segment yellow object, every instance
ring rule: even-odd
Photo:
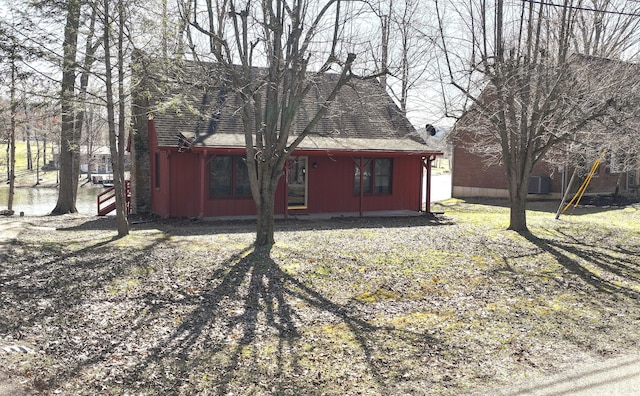
[[[562,211],[563,214],[575,201],[574,207],[577,207],[589,184],[593,176],[598,169],[599,166],[606,153],[604,149],[600,156],[596,159],[584,181],[570,202],[566,205]]]

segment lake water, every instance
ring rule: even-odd
[[[57,202],[58,192],[58,188],[42,187],[21,187],[15,189],[13,205],[13,209],[16,214],[24,212],[25,216],[30,216],[47,215],[53,210]],[[97,195],[105,190],[102,186],[87,186],[78,187],[78,194],[76,204],[78,211],[83,214],[97,215]],[[0,210],[7,209],[9,187],[4,185],[0,187]]]

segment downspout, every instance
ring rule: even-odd
[[[422,197],[423,187],[424,171],[422,163],[422,158],[420,158],[419,161],[419,176],[418,203],[418,210],[416,211],[421,212],[422,210],[422,201],[423,195]]]
[[[148,155],[149,167],[149,173],[146,175],[148,179],[140,178],[136,175],[134,193],[136,201],[141,198],[138,196],[139,192],[138,183],[144,180],[148,188],[148,194],[144,199],[143,205],[146,205],[147,211],[151,213],[157,213],[159,208],[157,205],[161,194],[159,193],[156,176],[160,170],[158,169],[161,156],[161,152],[158,148],[157,133],[156,131],[152,113],[147,113],[147,141],[146,154]],[[141,160],[132,156],[132,161],[137,162]],[[136,167],[136,172],[142,171]],[[134,152],[136,151],[134,143]],[[136,206],[138,206],[138,202],[136,202]]]
[[[363,200],[364,196],[363,185],[363,173],[364,163],[364,159],[361,155],[360,160],[360,161],[358,165],[359,169],[359,174],[360,178],[359,179],[360,186],[359,207],[359,215],[361,219],[363,216]]]
[[[199,208],[198,219],[202,220],[204,216],[204,210],[205,192],[206,184],[205,169],[207,152],[205,151],[200,153],[199,152],[200,166],[200,187]]]
[[[288,197],[289,189],[288,176],[290,163],[288,159],[285,163],[284,172],[284,209],[284,219],[288,221]]]
[[[426,194],[426,198],[425,211],[427,215],[431,214],[430,205],[431,182],[431,168],[432,162],[435,158],[435,156],[429,155],[430,156],[426,158],[427,179]]]
[[[164,189],[164,194],[162,194],[162,186],[160,193],[165,196],[164,203],[165,201],[165,217],[167,218],[171,217],[170,205],[171,197],[171,164],[170,166],[171,158],[171,152],[167,150],[164,151],[165,161],[163,168],[163,172],[161,174],[165,173],[166,183],[162,183],[167,186]]]

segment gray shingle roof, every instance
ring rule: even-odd
[[[243,105],[240,95],[231,89],[225,89],[224,83],[211,77],[215,74],[213,65],[206,70],[192,63],[186,63],[181,72],[187,77],[169,82],[163,94],[152,98],[152,111],[160,146],[178,146],[177,133],[193,138],[193,146],[244,147],[243,127],[240,110]],[[376,81],[352,79],[349,85],[343,87],[327,113],[298,148],[303,149],[406,151],[413,152],[438,151],[429,148],[389,96]],[[316,113],[319,106],[332,90],[339,76],[335,74],[324,74],[316,81],[296,113],[293,134],[297,135]]]

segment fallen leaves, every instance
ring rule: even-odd
[[[115,228],[108,220],[43,218],[48,227],[24,233],[9,253],[9,264],[0,264],[0,343],[32,346],[37,352],[22,362],[9,355],[1,363],[14,373],[21,373],[37,391],[67,394],[312,394],[459,394],[533,373],[558,370],[574,362],[618,353],[638,344],[640,309],[632,293],[640,293],[637,238],[631,225],[621,230],[603,226],[602,219],[585,217],[551,224],[552,212],[530,217],[531,229],[543,236],[533,241],[502,229],[504,210],[477,205],[447,207],[449,219],[436,224],[422,217],[398,219],[343,219],[338,222],[281,222],[271,257],[252,255],[253,226],[241,223],[217,224],[182,222],[146,223],[134,228],[129,242],[106,243]],[[63,226],[71,230],[50,231]]]

